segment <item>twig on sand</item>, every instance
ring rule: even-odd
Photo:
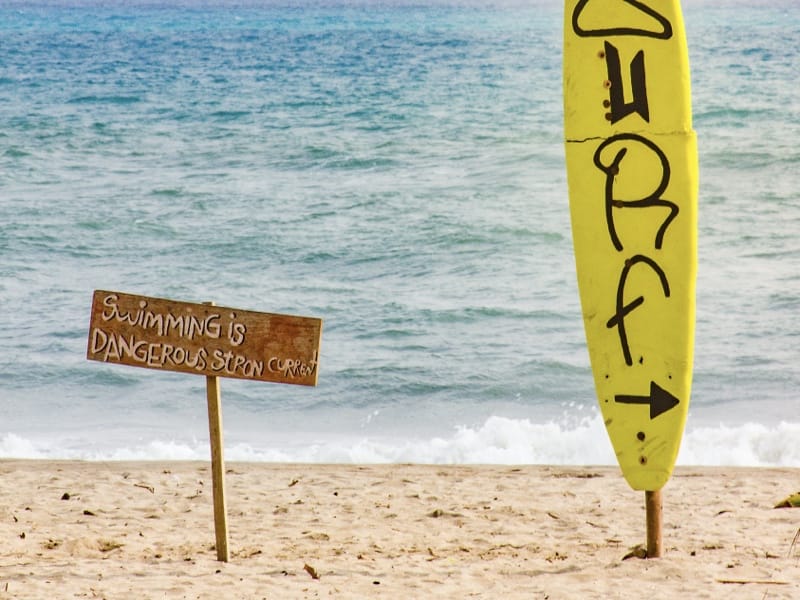
[[[316,569],[312,566],[306,563],[304,566],[304,570],[315,580],[319,580],[320,579],[320,575]]]
[[[790,581],[761,579],[748,579],[718,578],[716,581],[723,584],[740,584],[742,585],[747,584],[770,585],[789,585]]]
[[[793,552],[796,545],[800,539],[800,528],[798,528],[798,530],[794,537],[789,549],[789,551],[787,557],[791,559]]]

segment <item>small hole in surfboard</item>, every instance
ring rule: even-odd
[[[639,461],[640,464],[643,465],[643,466],[647,464],[647,457],[643,456],[640,456]]]
[[[644,441],[646,437],[645,433],[640,431],[641,432],[638,432],[636,436],[639,441]]]

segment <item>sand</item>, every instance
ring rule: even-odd
[[[210,464],[193,462],[103,462],[0,461],[0,599],[130,598],[251,599],[333,598],[444,598],[563,599],[586,598],[800,598],[800,508],[772,508],[800,487],[800,469],[678,468],[664,491],[664,551],[662,559],[625,558],[646,540],[644,493],[631,491],[615,467],[375,465],[227,464],[226,485],[230,562],[216,561]]]

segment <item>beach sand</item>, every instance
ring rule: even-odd
[[[664,490],[664,556],[659,559],[624,558],[646,540],[644,494],[630,490],[616,467],[381,465],[228,464],[225,478],[231,562],[216,561],[210,464],[194,462],[69,462],[0,460],[0,599],[128,598],[277,599],[306,598],[488,598],[563,599],[586,598],[800,598],[800,508],[773,509],[774,505],[800,488],[800,468],[678,468]]]

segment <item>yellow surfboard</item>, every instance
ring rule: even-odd
[[[669,479],[677,456],[689,406],[693,359],[697,249],[697,197],[698,175],[696,140],[692,127],[688,55],[679,0],[566,0],[563,69],[566,158],[575,257],[586,336],[600,409],[623,474],[633,490],[658,491]]]

